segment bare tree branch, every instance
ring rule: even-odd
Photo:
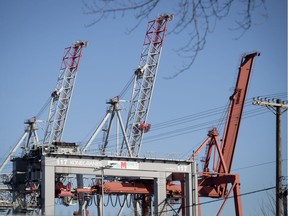
[[[262,202],[260,208],[261,215],[266,216],[276,215],[276,210],[275,205],[276,201],[275,194],[275,190],[272,191],[274,192],[267,192],[267,200],[263,201]]]
[[[235,20],[236,27],[233,30],[241,31],[240,35],[235,39],[239,39],[248,30],[253,26],[253,13],[260,10],[266,17],[267,13],[265,5],[265,0],[184,0],[179,0],[178,6],[174,8],[175,16],[175,21],[172,29],[172,33],[177,34],[184,34],[188,36],[186,41],[182,46],[175,50],[180,57],[183,58],[184,62],[182,66],[178,68],[176,73],[170,77],[165,78],[175,78],[175,77],[191,68],[200,51],[202,51],[205,47],[208,34],[213,32],[218,21],[226,17],[230,14],[232,6],[237,5],[237,9],[239,18]],[[159,5],[160,0],[82,0],[84,6],[85,14],[93,16],[94,20],[87,26],[91,26],[96,24],[102,20],[111,16],[115,19],[119,14],[122,18],[127,12],[134,12],[134,16],[137,21],[136,25],[131,28],[130,32],[137,28],[142,21],[144,19],[148,18],[150,13]],[[243,7],[239,7],[240,4]]]

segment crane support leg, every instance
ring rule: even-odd
[[[236,174],[235,177],[236,177],[235,180],[235,185],[233,189],[234,196],[234,200],[235,210],[236,216],[243,216],[242,207],[242,202],[240,194],[240,181],[239,177],[240,178],[238,174]]]
[[[154,215],[166,215],[167,211],[165,210],[167,210],[165,206],[166,196],[166,179],[163,173],[160,173],[158,178],[155,178],[154,181]]]
[[[233,190],[234,203],[235,209],[235,216],[243,216],[242,207],[242,202],[240,194],[240,182],[236,180],[239,179],[239,175],[235,176],[235,181],[230,190],[229,191],[228,195],[225,197],[224,201],[221,206],[217,214],[217,216],[220,216],[220,214],[223,208],[226,203],[226,202],[229,198]]]
[[[185,187],[181,190],[185,193],[184,197],[185,196],[182,203],[182,214],[183,216],[190,215],[194,215],[193,212],[193,210],[195,214],[196,213],[194,208],[194,204],[196,204],[197,200],[196,201],[194,196],[193,198],[191,191],[193,191],[192,179],[192,175],[190,174],[184,174],[184,181],[185,179],[183,186]]]
[[[199,191],[200,193],[203,192],[202,196],[206,197],[208,196],[218,198],[224,197],[224,200],[216,216],[220,216],[220,214],[224,207],[227,201],[233,192],[234,201],[235,209],[235,215],[238,216],[243,216],[242,207],[242,203],[240,193],[240,179],[238,174],[223,174],[225,175],[220,175],[216,177],[209,177],[205,179],[200,183],[202,187]],[[227,184],[231,184],[231,186],[228,192],[228,193],[223,192],[223,186],[227,188]],[[203,188],[207,188],[208,185],[214,185],[214,190],[211,186],[210,190],[211,191],[207,193],[207,191]],[[215,193],[220,192],[217,197]]]
[[[54,185],[55,177],[55,171],[53,166],[50,166],[44,165],[45,163],[46,162],[42,163],[42,170],[43,172],[41,192],[42,212],[43,215],[54,215],[54,206],[55,188],[55,183]]]

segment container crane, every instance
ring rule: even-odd
[[[141,147],[144,134],[150,130],[151,125],[147,123],[148,115],[159,65],[163,44],[167,29],[168,21],[173,20],[174,15],[163,14],[154,20],[148,22],[144,40],[143,47],[138,68],[134,72],[133,86],[126,126],[124,126],[120,112],[121,109],[120,102],[123,102],[118,95],[107,102],[110,105],[105,116],[84,147],[81,150],[84,154],[107,122],[109,128],[105,129],[106,133],[105,141],[100,154],[105,155],[113,119],[116,115],[119,122],[123,137],[122,145],[119,154],[116,148],[116,155],[124,155],[130,157],[139,157]],[[105,182],[105,187],[110,187],[114,188],[111,192],[111,194],[116,194],[115,183],[109,182]],[[83,177],[81,175],[77,175],[78,182],[82,182]],[[84,208],[80,207],[78,212],[85,212]],[[128,184],[125,184],[127,194],[130,190],[128,188]],[[141,194],[138,186],[136,193]],[[146,196],[150,193],[148,193],[142,195]]]
[[[26,212],[30,212],[38,209],[39,211],[41,205],[39,197],[41,192],[41,158],[46,150],[52,151],[68,152],[67,151],[73,152],[77,151],[77,145],[74,143],[63,143],[62,138],[69,107],[76,78],[78,68],[82,53],[82,48],[87,46],[87,42],[78,41],[71,46],[66,48],[65,49],[61,65],[59,75],[57,81],[56,89],[52,92],[51,97],[50,107],[46,129],[43,140],[43,146],[40,146],[37,130],[37,123],[41,122],[34,117],[24,122],[27,126],[23,134],[15,146],[11,150],[1,166],[0,173],[10,160],[13,162],[13,171],[11,177],[4,182],[8,189],[5,188],[0,190],[1,197],[0,204],[2,205],[3,201],[2,191],[6,192],[6,197],[4,198],[9,205],[9,208],[16,214]],[[24,151],[22,156],[12,158],[17,150],[22,144]]]
[[[238,76],[235,88],[233,93],[230,97],[230,102],[223,136],[221,143],[218,137],[219,133],[217,129],[214,128],[208,132],[208,137],[193,154],[189,159],[195,159],[196,157],[203,149],[206,145],[206,155],[203,161],[203,171],[198,173],[200,177],[198,187],[199,196],[215,198],[224,198],[224,202],[219,210],[217,215],[219,216],[227,200],[233,191],[234,195],[235,213],[236,216],[242,216],[242,206],[240,194],[240,179],[238,174],[231,174],[231,168],[241,121],[244,105],[255,57],[261,54],[255,51],[254,53],[243,55],[241,61],[238,73]],[[210,160],[213,156],[213,167],[209,166]],[[231,186],[229,190],[228,189],[229,183]],[[212,155],[213,151],[215,155]]]
[[[60,73],[57,82],[56,89],[52,92],[51,97],[50,108],[47,122],[47,125],[43,141],[43,144],[52,143],[52,141],[61,141],[63,133],[69,107],[76,78],[78,68],[79,64],[82,54],[82,48],[87,46],[88,42],[76,41],[72,46],[65,48],[63,58],[60,69]],[[37,132],[37,123],[42,121],[36,119],[36,117],[32,117],[24,122],[27,126],[23,134],[19,140],[16,144],[10,151],[8,155],[0,167],[0,173],[14,155],[18,148],[24,143],[24,155],[29,154],[30,146],[35,149],[39,144],[39,140]]]

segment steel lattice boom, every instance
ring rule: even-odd
[[[43,143],[47,143],[50,144],[56,141],[61,141],[69,108],[70,103],[76,78],[78,68],[82,54],[82,49],[87,46],[87,42],[78,41],[70,47],[65,48],[62,62],[59,75],[56,86],[55,91],[52,92],[51,97],[51,101],[49,113],[47,122],[47,126],[44,137]]]
[[[166,33],[168,21],[173,20],[173,15],[161,15],[156,19],[152,21],[148,22],[148,25],[144,41],[143,50],[142,52],[138,69],[135,72],[134,83],[130,105],[130,109],[128,115],[126,127],[126,132],[131,150],[133,156],[138,156],[142,145],[143,134],[150,129],[150,124],[147,123],[148,114],[158,69],[162,48],[164,40]],[[121,153],[123,153],[124,143],[122,146]]]

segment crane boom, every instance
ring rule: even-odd
[[[222,141],[222,153],[224,161],[225,161],[228,173],[230,173],[237,140],[242,115],[243,111],[249,83],[252,71],[254,59],[255,57],[261,54],[257,52],[256,52],[243,56],[240,64],[237,81],[235,87],[234,92],[230,98],[230,104],[226,121],[226,124]],[[223,163],[219,160],[218,172],[223,174],[224,170]]]
[[[203,163],[203,171],[199,172],[198,191],[199,196],[215,198],[224,198],[223,204],[216,215],[219,215],[232,192],[234,193],[235,215],[238,216],[242,216],[242,206],[240,194],[240,178],[238,174],[230,174],[234,154],[244,106],[249,83],[253,66],[254,58],[261,54],[255,51],[254,53],[243,55],[241,61],[238,73],[238,76],[234,91],[230,98],[230,102],[221,146],[219,138],[219,133],[216,128],[214,128],[208,132],[208,137],[193,154],[190,159],[194,159],[206,145],[206,155],[202,161]],[[214,152],[213,166],[208,167],[212,156],[213,148]]]
[[[142,52],[138,69],[135,71],[134,82],[127,121],[126,126],[126,132],[133,156],[138,156],[141,148],[143,137],[144,132],[146,132],[150,129],[150,125],[147,122],[148,114],[151,102],[155,81],[157,74],[161,53],[164,40],[166,33],[168,21],[173,19],[173,15],[161,15],[153,21],[148,22],[148,25],[144,41],[143,50]],[[124,141],[123,141],[121,150],[120,154],[122,154],[124,146]]]
[[[55,89],[51,95],[51,100],[49,113],[47,122],[47,126],[44,137],[43,143],[47,143],[50,144],[55,141],[61,141],[69,108],[77,73],[80,60],[82,56],[82,48],[87,46],[87,42],[78,41],[70,47],[65,48],[59,75],[58,77],[57,84]]]

